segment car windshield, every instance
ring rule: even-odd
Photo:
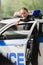
[[[23,28],[26,26],[22,25],[18,25],[17,27],[17,30],[13,29],[15,28],[15,25],[14,25],[10,27],[6,30],[3,32],[3,36],[4,34],[7,38],[8,39],[19,39],[23,38],[21,39],[27,38],[27,36],[29,32],[29,31],[30,30],[33,23],[29,23],[29,29],[29,30],[24,30]],[[27,25],[26,23],[25,25]],[[3,26],[4,26],[4,25],[3,24]]]

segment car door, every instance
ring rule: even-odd
[[[25,54],[26,54],[26,46],[27,46],[27,42],[28,41],[35,26],[36,23],[36,21],[33,22],[30,22],[29,24],[32,24],[32,26],[31,25],[28,31],[27,30],[25,31],[24,30],[21,31],[19,28],[19,31],[18,30],[17,31],[16,30],[14,30],[14,28],[12,26],[14,26],[14,23],[13,24],[12,23],[5,26],[0,30],[0,53],[2,53],[3,55],[9,59],[14,63],[14,65],[21,65],[22,64],[22,65],[26,65],[26,62],[25,61],[27,60],[25,59]],[[21,28],[21,29],[23,29]],[[23,23],[22,23],[23,24]],[[25,24],[26,24],[26,23]],[[23,26],[22,26],[23,27]],[[19,27],[20,28],[20,27]]]
[[[25,58],[25,46],[26,46],[26,37],[27,37],[27,35],[20,34],[19,33],[17,34],[13,29],[10,28],[8,30],[3,33],[3,35],[1,35],[1,40],[0,40],[0,44],[1,46],[0,47],[1,51],[0,51],[5,57],[9,58],[15,65],[19,65],[22,64],[23,65],[24,64],[25,65],[25,59],[24,59]],[[11,30],[9,31],[9,30]],[[20,60],[20,59],[22,59]],[[21,57],[21,58],[20,58]],[[21,62],[21,63],[20,63]]]
[[[39,33],[38,40],[40,45],[39,48],[40,49],[41,57],[39,57],[39,60],[40,62],[38,62],[43,64],[43,19],[39,19],[41,20],[38,20],[39,28]],[[41,60],[42,61],[40,61],[40,60]]]

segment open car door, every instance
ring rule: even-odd
[[[24,29],[20,30],[16,30],[12,29],[12,26],[16,25],[14,24],[16,23],[10,23],[6,25],[0,29],[0,53],[2,53],[2,55],[6,57],[10,60],[11,60],[12,63],[14,63],[14,65],[26,65],[26,61],[27,61],[26,57],[27,49],[27,44],[28,40],[30,40],[32,32],[37,22],[38,21],[31,21],[27,23],[26,22],[24,23],[25,22],[20,22],[18,26],[21,25],[26,24],[30,24],[28,25],[33,24],[31,25],[29,30],[22,30]]]

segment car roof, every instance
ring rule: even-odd
[[[15,19],[11,19],[1,20],[0,23],[7,24],[9,24],[17,21],[21,18],[13,18]]]

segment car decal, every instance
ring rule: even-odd
[[[0,46],[5,46],[7,44],[2,40],[0,40]]]
[[[16,39],[18,40],[14,39],[16,40],[13,39],[11,40],[0,40],[0,46],[12,46],[17,45],[15,46],[20,45],[28,44],[27,43],[27,39]]]

